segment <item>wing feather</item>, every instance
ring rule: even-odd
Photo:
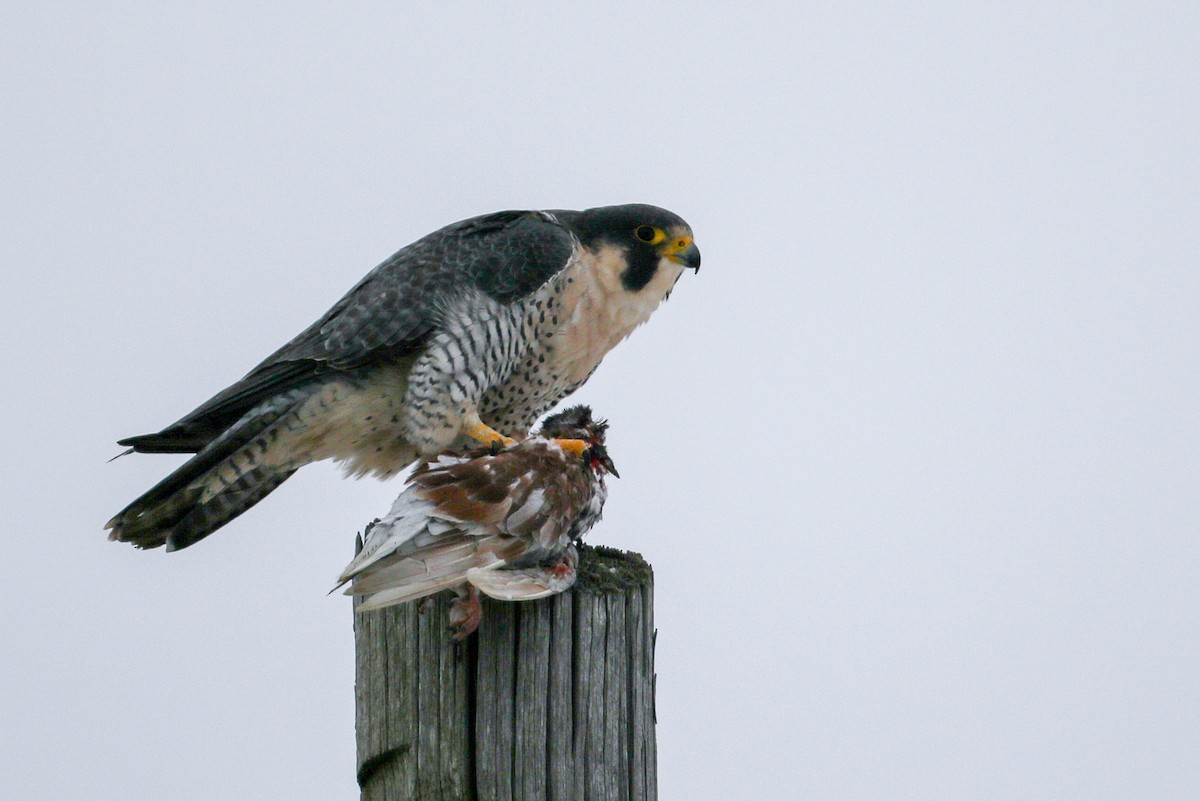
[[[318,320],[250,371],[246,376],[160,432],[128,438],[120,442],[146,452],[192,452],[200,448],[256,404],[273,395],[332,372],[348,372],[414,356],[439,324],[440,316],[448,301],[465,291],[481,291],[499,302],[511,302],[535,290],[568,265],[575,245],[574,236],[551,217],[537,212],[507,211],[461,221],[434,232],[405,247],[371,271]]]
[[[360,605],[360,610],[397,603],[470,581],[492,597],[513,599],[542,597],[567,588],[575,577],[545,568],[571,551],[569,529],[588,499],[588,478],[571,472],[590,469],[565,457],[561,448],[545,440],[533,439],[496,454],[481,449],[459,456],[443,455],[418,467],[387,516],[371,529],[362,550],[340,577],[352,583],[346,593],[369,596],[369,604]]]

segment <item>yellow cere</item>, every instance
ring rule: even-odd
[[[666,255],[673,255],[686,249],[692,244],[693,240],[691,236],[684,235],[676,238],[661,251]]]

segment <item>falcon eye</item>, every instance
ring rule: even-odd
[[[642,225],[635,229],[635,236],[642,242],[653,244],[659,239],[664,238],[658,230],[650,226]]]

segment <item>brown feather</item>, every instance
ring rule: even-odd
[[[389,605],[443,588],[465,585],[469,570],[494,597],[531,598],[565,589],[574,581],[573,569],[566,573],[556,566],[573,538],[586,531],[573,528],[604,483],[592,465],[565,451],[551,439],[533,438],[495,454],[485,448],[457,455],[448,455],[420,464],[409,479],[410,505],[397,501],[397,508],[416,510],[423,517],[394,518],[408,530],[405,539],[392,546],[394,552],[381,555],[342,575],[353,581],[348,593],[368,596],[372,607]]]

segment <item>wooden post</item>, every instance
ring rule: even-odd
[[[604,548],[581,547],[578,581],[571,591],[539,601],[503,603],[484,598],[483,621],[476,635],[455,644],[446,626],[450,593],[441,593],[421,612],[416,602],[355,615],[358,776],[362,801],[652,801],[657,798],[654,699],[653,574],[639,554]]]

